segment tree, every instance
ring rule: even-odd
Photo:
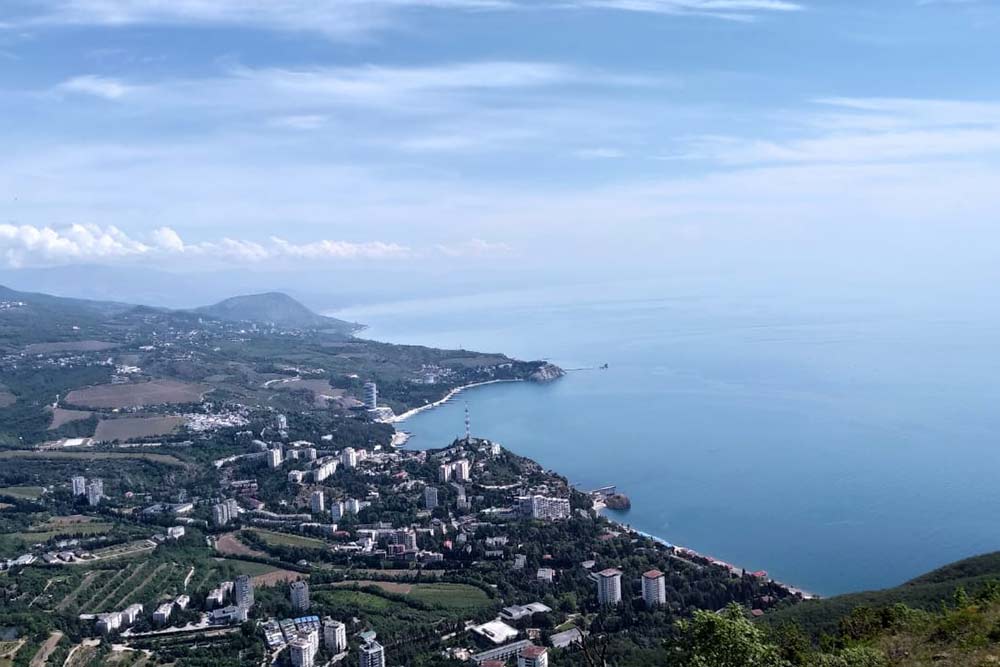
[[[742,608],[733,604],[720,613],[697,611],[691,619],[678,622],[677,627],[679,635],[678,648],[680,655],[679,664],[685,667],[786,667],[788,663],[782,660],[776,647],[768,643],[763,630],[753,625],[746,617]]]

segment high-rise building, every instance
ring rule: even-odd
[[[607,568],[597,574],[597,592],[599,605],[616,605],[620,603],[621,599],[621,580],[622,572],[614,568]]]
[[[273,469],[282,466],[282,453],[281,449],[276,447],[268,450],[267,453],[267,459],[268,467]]]
[[[345,514],[345,510],[344,505],[342,501],[332,501],[329,508],[330,509],[331,517],[334,521],[338,521],[343,518]]]
[[[93,479],[86,487],[86,493],[89,506],[94,506],[98,505],[104,496],[103,481],[100,479]]]
[[[517,667],[548,667],[548,657],[547,648],[533,645],[522,648],[518,655]]]
[[[74,476],[71,480],[73,496],[79,496],[86,495],[86,478],[83,476]]]
[[[359,648],[359,667],[386,667],[384,647],[373,639]]]
[[[444,463],[439,466],[438,476],[439,482],[448,482],[452,479],[453,471],[453,465],[449,463]]]
[[[324,639],[324,645],[327,651],[334,654],[339,653],[347,649],[346,627],[344,623],[331,619],[325,619],[323,623]]]
[[[460,459],[453,464],[453,475],[456,482],[466,482],[470,481],[471,469],[471,463],[466,459]]]
[[[254,594],[252,578],[248,575],[240,575],[236,578],[234,588],[236,605],[249,610],[254,604]]]
[[[275,425],[278,430],[284,431],[288,429],[288,421],[286,415],[282,414],[277,414],[275,421]]]
[[[310,498],[310,508],[313,514],[323,513],[325,506],[325,498],[322,490],[318,490],[313,492]]]
[[[358,461],[358,456],[356,450],[351,447],[345,447],[341,453],[341,464],[346,468],[356,468]]]
[[[438,505],[438,490],[436,487],[428,486],[424,490],[424,505],[427,510],[434,510]]]
[[[666,604],[665,576],[660,570],[651,570],[646,572],[642,576],[642,596],[645,603],[650,608]]]
[[[310,607],[309,585],[304,581],[296,581],[291,583],[290,588],[290,597],[293,608],[297,611],[307,611]]]
[[[367,408],[373,410],[378,407],[378,392],[376,382],[365,382],[364,389],[364,403]]]
[[[289,651],[291,662],[294,667],[314,667],[315,661],[315,652],[308,636],[300,635],[292,640],[289,644]]]
[[[518,507],[521,515],[535,519],[546,520],[556,520],[565,519],[570,516],[570,504],[568,499],[562,498],[555,498],[538,495],[524,496],[518,498]]]
[[[224,526],[237,518],[239,513],[239,506],[235,499],[229,499],[211,506],[213,525],[219,527]]]

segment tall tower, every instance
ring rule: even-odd
[[[465,439],[467,444],[471,442],[471,421],[469,407],[466,401],[465,408]]]

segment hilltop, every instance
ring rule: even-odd
[[[198,308],[195,312],[228,321],[242,321],[273,324],[294,328],[331,330],[344,333],[351,333],[361,329],[360,325],[317,314],[301,303],[286,294],[278,292],[264,293],[232,297],[211,305]]]

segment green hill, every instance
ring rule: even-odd
[[[319,315],[291,297],[282,293],[268,293],[239,296],[226,299],[213,305],[198,308],[195,312],[228,321],[242,321],[273,324],[295,328],[332,330],[347,334],[359,330],[359,325],[334,318]]]
[[[989,582],[1000,579],[1000,551],[952,563],[893,588],[847,594],[826,599],[807,601],[769,614],[764,618],[768,624],[775,626],[788,622],[795,622],[808,634],[815,637],[835,632],[842,618],[847,617],[857,607],[883,608],[898,604],[904,604],[912,608],[933,611],[939,611],[943,603],[950,602],[958,589],[963,587],[969,594],[974,594],[985,587]]]

